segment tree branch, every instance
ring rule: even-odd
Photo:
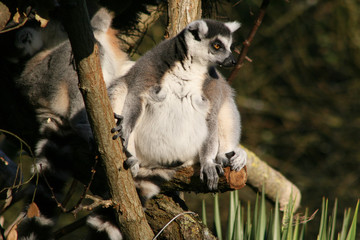
[[[200,193],[208,193],[210,192],[207,187],[200,179],[200,165],[196,165],[182,168],[178,170],[172,180],[168,182],[166,182],[161,186],[162,192],[188,191]],[[224,168],[225,175],[219,178],[218,189],[219,192],[223,192],[230,191],[243,188],[246,184],[247,176],[247,172],[246,167],[242,169],[238,172],[230,170],[230,167]]]
[[[247,149],[243,148],[247,153],[248,159],[247,157],[248,184],[254,188],[258,191],[262,191],[262,186],[265,185],[265,193],[267,197],[271,200],[275,202],[277,195],[279,198],[279,202],[281,209],[285,209],[286,205],[287,205],[292,197],[294,206],[294,212],[300,205],[301,197],[301,193],[299,189],[279,172],[272,168],[267,164],[263,161],[258,158],[254,153]]]
[[[137,25],[132,29],[125,32],[121,32],[118,36],[121,42],[121,47],[123,51],[128,52],[130,56],[134,54],[137,50],[143,39],[148,29],[152,24],[158,20],[160,16],[164,13],[164,4],[160,3],[160,5],[156,6],[147,6],[147,10],[148,14],[144,13],[140,14],[139,17],[139,21]]]
[[[237,75],[240,69],[243,65],[247,55],[248,50],[255,35],[259,26],[260,26],[265,15],[266,9],[270,2],[270,0],[263,0],[262,4],[261,5],[258,17],[255,22],[253,27],[249,34],[247,39],[243,42],[243,45],[239,56],[236,65],[228,78],[229,85],[233,82]]]
[[[63,0],[61,3],[63,23],[69,37],[75,60],[79,81],[80,89],[83,95],[88,116],[93,132],[94,138],[98,146],[98,150],[104,165],[107,177],[107,181],[113,201],[117,203],[115,211],[120,229],[125,238],[130,239],[150,239],[154,236],[147,222],[130,173],[123,168],[123,162],[125,158],[120,141],[113,141],[110,130],[114,123],[113,113],[107,93],[101,70],[101,66],[98,54],[98,47],[95,43],[91,27],[89,18],[84,0]]]

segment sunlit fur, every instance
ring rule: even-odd
[[[111,240],[121,240],[123,239],[122,235],[119,230],[117,226],[113,223],[109,221],[102,219],[101,216],[93,215],[92,215],[87,218],[87,223],[91,228],[95,229],[95,231],[99,233],[102,232],[106,234],[108,239]],[[94,239],[96,238],[91,238]]]

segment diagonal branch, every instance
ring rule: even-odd
[[[139,200],[131,174],[123,168],[123,162],[125,158],[122,147],[119,141],[113,141],[110,130],[114,123],[113,113],[107,93],[102,74],[99,56],[99,48],[95,43],[86,6],[85,0],[61,0],[61,7],[63,19],[63,24],[68,34],[75,60],[77,73],[79,80],[79,86],[83,96],[90,124],[92,128],[94,139],[97,145],[99,154],[103,162],[112,199],[117,204],[114,208],[120,229],[126,239],[152,239],[153,233],[147,222]]]
[[[259,27],[260,26],[265,15],[266,9],[270,2],[270,0],[263,0],[263,1],[260,8],[258,17],[255,22],[253,27],[250,32],[247,39],[243,42],[243,45],[239,56],[236,65],[228,78],[228,80],[230,84],[233,82],[237,75],[240,69],[243,65],[247,55],[248,50]]]

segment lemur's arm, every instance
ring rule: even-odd
[[[141,113],[142,109],[142,102],[141,97],[137,94],[132,93],[134,92],[129,91],[126,96],[122,110],[121,115],[115,114],[115,118],[118,120],[115,128],[111,129],[112,134],[113,133],[117,132],[113,137],[114,140],[118,137],[122,137],[124,149],[127,159],[124,163],[126,168],[130,168],[133,176],[135,177],[139,170],[139,164],[138,160],[135,155],[134,157],[134,153],[129,152],[128,147],[130,136]]]
[[[208,134],[207,138],[203,145],[199,155],[201,168],[200,171],[200,176],[201,180],[207,183],[209,190],[216,190],[218,185],[219,175],[223,175],[224,173],[222,165],[216,162],[216,158],[218,151],[219,146],[218,137],[218,131],[217,114],[218,110],[215,103],[215,107],[213,104],[207,120]]]

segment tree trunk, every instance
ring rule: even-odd
[[[147,222],[130,173],[123,168],[123,162],[125,158],[120,142],[112,140],[110,130],[114,125],[114,119],[112,110],[103,79],[100,62],[98,54],[98,47],[95,43],[86,6],[84,0],[74,0],[68,1],[63,0],[61,4],[63,15],[63,23],[69,37],[73,51],[79,80],[80,89],[83,95],[88,116],[93,132],[94,138],[97,144],[99,153],[104,165],[111,196],[114,203],[115,211],[120,229],[126,239],[152,239],[153,233]]]
[[[169,38],[173,37],[179,33],[183,29],[192,21],[200,19],[202,14],[201,7],[201,0],[168,0],[168,14],[169,20],[167,30]]]
[[[146,213],[147,219],[153,230],[153,231],[159,235],[157,239],[168,239],[166,240],[175,239],[173,240],[191,239],[193,240],[216,239],[212,234],[210,230],[204,225],[202,223],[198,215],[192,212],[189,212],[187,208],[182,200],[176,196],[171,197],[160,194],[154,198],[148,201]],[[163,232],[159,232],[164,228]],[[165,227],[169,222],[169,225]],[[174,220],[170,223],[173,218]]]

